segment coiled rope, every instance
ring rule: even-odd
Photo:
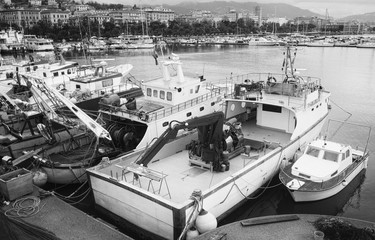
[[[40,205],[40,198],[35,196],[26,196],[28,197],[18,199],[13,203],[12,208],[5,211],[5,215],[9,217],[22,217],[20,218],[28,217],[32,216],[36,214],[42,209],[45,204],[41,207],[39,207]]]

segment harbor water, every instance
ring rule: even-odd
[[[331,111],[328,118],[342,122],[353,123],[358,125],[343,124],[332,121],[327,126],[327,136],[333,140],[351,145],[365,147],[367,142],[370,155],[367,171],[361,174],[340,193],[328,199],[309,203],[294,203],[291,197],[284,186],[280,184],[277,177],[271,182],[254,197],[246,202],[222,221],[220,225],[247,218],[279,214],[303,213],[335,215],[375,222],[375,209],[372,202],[375,197],[375,164],[374,160],[375,148],[375,131],[372,131],[368,142],[367,135],[369,130],[364,126],[375,127],[375,121],[375,53],[375,49],[367,49],[336,47],[298,47],[294,65],[301,76],[312,76],[321,78],[321,85],[331,93]],[[134,67],[131,74],[139,80],[145,81],[162,76],[160,65],[162,60],[169,57],[172,53],[177,54],[182,62],[185,75],[203,75],[206,80],[223,84],[232,76],[251,72],[255,73],[264,72],[282,72],[282,64],[284,57],[285,47],[219,46],[210,46],[208,47],[172,47],[164,48],[162,52],[158,49],[158,58],[153,57],[153,50],[126,50],[119,52],[91,53],[91,57],[98,59],[107,59],[108,64],[131,63]],[[64,53],[65,58],[83,63],[87,61],[79,53]]]

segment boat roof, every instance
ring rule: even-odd
[[[339,153],[342,152],[343,149],[347,147],[347,146],[340,143],[329,141],[322,139],[318,139],[308,144],[311,146],[321,149],[329,150],[330,151]]]

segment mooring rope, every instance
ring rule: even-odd
[[[332,103],[343,111],[348,114],[348,116],[337,129],[332,135],[331,138],[333,138],[337,133],[344,125],[349,119],[352,115],[353,114],[349,112],[344,109],[337,104],[332,100],[330,100]]]
[[[5,215],[9,217],[22,217],[20,218],[28,217],[32,216],[36,214],[43,208],[45,204],[41,207],[39,207],[40,203],[40,198],[39,198],[35,196],[29,196],[22,198],[18,199],[13,203],[12,208],[5,211]]]

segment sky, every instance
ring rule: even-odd
[[[306,9],[319,14],[325,15],[327,9],[329,17],[339,18],[352,15],[375,12],[375,0],[219,0],[222,1],[249,2],[266,3],[284,3],[292,5],[298,7],[302,9]],[[128,5],[138,5],[145,4],[154,5],[167,4],[174,5],[178,3],[186,1],[195,2],[205,2],[216,1],[214,0],[96,0],[96,2],[105,3],[118,3]]]

